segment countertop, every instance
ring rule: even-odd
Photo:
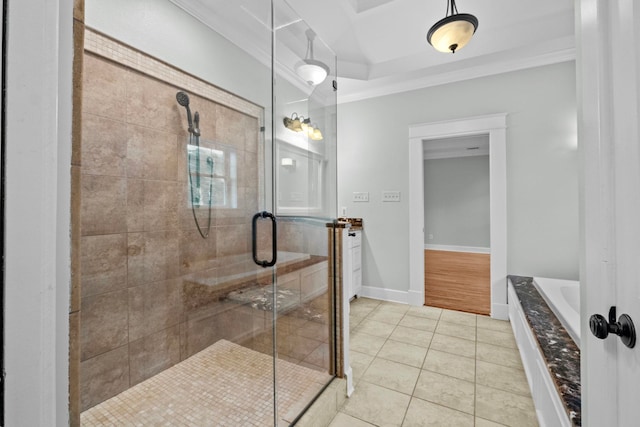
[[[525,316],[546,362],[547,367],[563,402],[572,424],[576,426],[581,426],[581,392],[580,369],[580,350],[535,288],[532,277],[509,276],[524,311]]]

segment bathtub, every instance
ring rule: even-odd
[[[580,376],[579,325],[579,282],[555,279],[509,276],[508,284],[509,317],[531,392],[540,427],[572,427],[576,418],[580,426],[580,403],[579,380]],[[553,319],[554,314],[558,322]]]
[[[534,277],[534,285],[550,308],[565,328],[578,347],[580,347],[580,291],[579,282],[575,281],[547,278]]]

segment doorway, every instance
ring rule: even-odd
[[[486,315],[490,314],[490,217],[489,134],[445,138],[424,141],[424,204],[425,244],[424,249],[425,271],[425,305]]]
[[[496,114],[463,119],[413,125],[409,127],[410,185],[409,193],[410,217],[410,292],[412,304],[423,305],[425,301],[424,282],[425,278],[424,263],[424,179],[423,147],[424,141],[429,140],[485,134],[489,136],[490,186],[490,241],[491,253],[490,266],[491,316],[500,319],[508,319],[507,292],[507,281],[506,196],[506,114]]]

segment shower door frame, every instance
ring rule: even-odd
[[[7,18],[7,4],[8,0],[3,0],[2,5],[2,19],[0,23],[0,33],[2,49],[0,60],[0,86],[1,84],[0,131],[2,134],[2,144],[0,148],[0,219],[1,235],[5,236],[5,143],[5,127],[6,101],[5,97],[6,89],[6,80],[5,59],[7,52],[7,47],[5,43],[5,33],[6,27],[4,24]],[[2,248],[0,254],[2,260],[2,271],[3,275],[2,284],[2,288],[0,291],[0,301],[1,315],[0,324],[3,326],[0,332],[0,425],[4,425],[4,400],[5,396],[4,363],[4,330],[5,320],[4,299],[5,291],[4,276],[5,266],[4,262],[5,258],[5,245],[3,240]]]
[[[272,91],[271,126],[271,169],[270,173],[271,207],[271,212],[288,220],[317,223],[312,227],[319,227],[318,223],[322,223],[323,229],[331,230],[333,245],[327,245],[327,262],[334,264],[328,268],[333,274],[331,278],[327,277],[328,294],[332,296],[332,302],[329,310],[331,317],[328,323],[330,344],[329,351],[333,353],[328,367],[329,373],[333,378],[321,387],[315,397],[308,402],[292,422],[293,426],[303,417],[305,413],[322,393],[340,373],[337,372],[338,366],[338,336],[336,316],[338,307],[337,300],[336,274],[335,217],[329,218],[327,206],[330,206],[327,195],[330,191],[324,183],[316,183],[316,189],[321,208],[316,206],[297,209],[281,209],[278,202],[278,181],[281,177],[279,163],[279,155],[282,145],[286,143],[278,132],[279,127],[282,132],[283,126],[279,102],[277,88],[283,86],[278,84],[278,80],[286,79],[277,73],[290,74],[294,70],[287,69],[285,64],[292,65],[287,62],[290,58],[279,57],[278,47],[278,34],[280,30],[285,31],[287,26],[280,27],[276,26],[276,1],[290,8],[286,0],[270,0],[271,10],[272,49],[271,54]],[[278,424],[278,397],[279,385],[277,379],[278,372],[277,367],[278,354],[277,350],[278,336],[278,310],[274,309],[274,329],[273,344],[274,364],[273,368],[274,380],[274,426]],[[324,83],[324,89],[331,88],[332,104],[323,104],[324,109],[333,108],[336,115],[337,103],[336,95],[337,89],[337,61],[334,52],[329,72]],[[278,286],[277,273],[278,263],[274,267],[273,285],[274,289],[274,307],[277,307],[275,303],[276,290]],[[333,204],[335,212],[329,212],[333,217],[337,212],[337,164],[336,167],[336,175],[334,199]],[[321,170],[319,180],[327,179],[329,172]],[[309,159],[317,157],[317,153],[307,150],[310,154]],[[307,100],[307,104],[311,103],[314,89]],[[306,22],[301,20],[298,22],[310,29]],[[325,132],[331,135],[337,134],[337,130],[328,133],[328,127]],[[326,157],[321,163],[321,168],[326,166]],[[337,150],[333,154],[337,163]],[[298,150],[304,151],[303,147],[297,146]],[[294,82],[288,82],[294,86],[299,83]],[[265,170],[265,181],[269,178]],[[287,50],[292,48],[291,44],[287,46]],[[310,191],[309,184],[305,190]],[[305,83],[304,89],[309,90]],[[332,122],[336,127],[337,121]],[[307,143],[311,140],[307,136]],[[329,236],[326,231],[324,235]]]

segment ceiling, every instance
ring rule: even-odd
[[[479,24],[476,33],[468,45],[454,54],[439,53],[426,42],[426,34],[432,24],[446,16],[447,0],[286,0],[291,7],[335,53],[338,59],[339,101],[345,102],[521,69],[572,60],[575,56],[573,0],[457,0],[458,13],[470,13],[478,18]],[[268,3],[263,0],[171,0],[246,50],[251,50],[250,35],[256,33],[255,29],[243,31],[228,23],[234,20],[233,9],[247,11],[256,16],[268,14]],[[288,22],[293,22],[292,13],[286,12]]]

